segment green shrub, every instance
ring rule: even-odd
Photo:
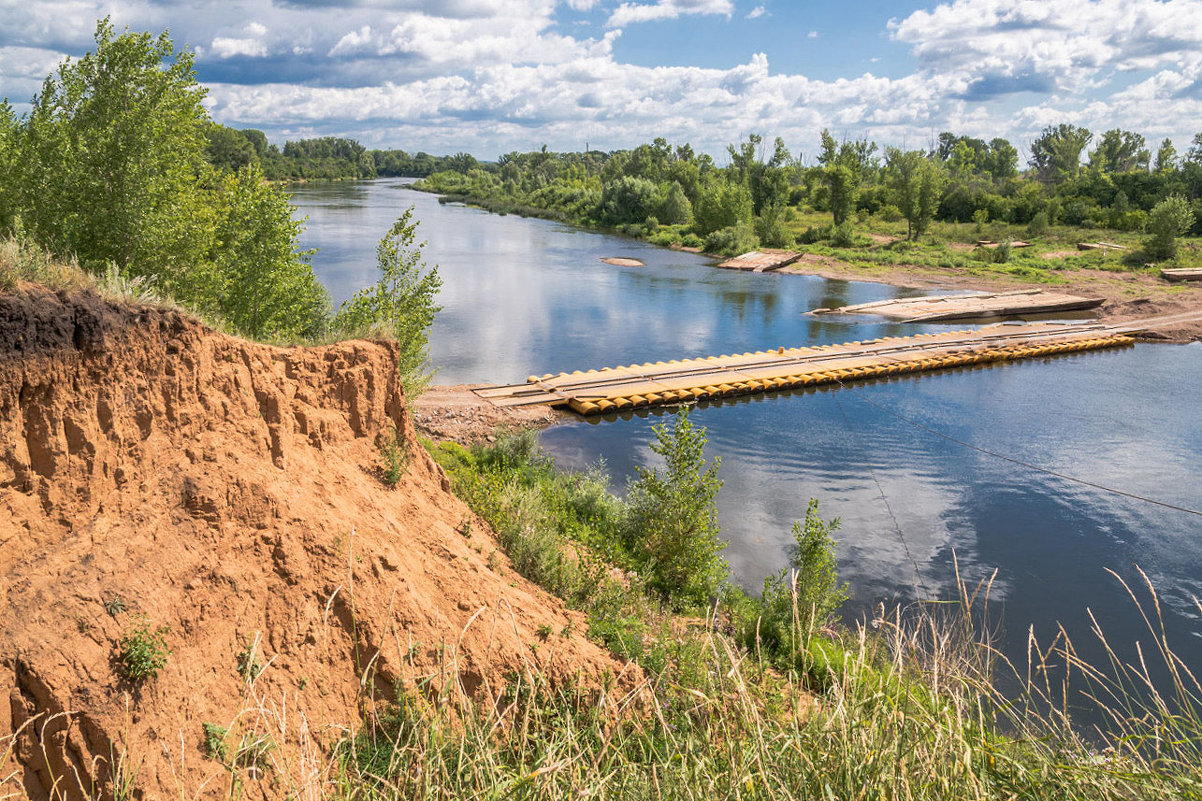
[[[1176,238],[1190,229],[1194,222],[1194,214],[1188,200],[1179,195],[1172,195],[1156,204],[1149,216],[1147,224],[1148,238],[1143,241],[1146,255],[1151,258],[1164,259],[1172,258],[1176,254],[1177,246]]]
[[[402,383],[411,400],[427,386],[433,374],[429,361],[428,329],[440,308],[435,299],[442,282],[436,266],[428,269],[421,256],[425,243],[416,241],[417,222],[410,205],[376,247],[380,277],[377,283],[361,290],[341,305],[331,324],[334,331],[341,335],[358,337],[383,334],[395,338],[399,348],[398,368]]]
[[[760,245],[752,226],[745,223],[741,223],[736,225],[718,229],[706,237],[704,244],[705,251],[719,255],[732,256],[752,251]]]
[[[137,682],[147,678],[153,678],[164,667],[171,652],[166,643],[166,636],[171,631],[167,625],[151,629],[148,620],[139,617],[132,628],[122,639],[119,644],[119,665],[121,674],[127,679]]]
[[[229,760],[229,750],[226,738],[229,730],[216,724],[205,722],[201,724],[204,732],[205,753],[206,757],[224,764]]]
[[[1031,219],[1027,227],[1027,235],[1032,238],[1037,238],[1046,234],[1049,228],[1049,214],[1045,211],[1038,211]]]
[[[704,428],[696,428],[689,419],[688,408],[683,406],[678,410],[673,427],[663,424],[653,427],[657,439],[649,447],[666,461],[663,469],[637,468],[638,478],[632,482],[627,495],[629,510],[622,532],[624,544],[644,565],[650,586],[676,608],[702,607],[717,593],[728,576],[728,568],[721,554],[726,544],[718,538],[715,497],[722,483],[717,476],[720,458],[706,463],[703,451],[707,441]]]
[[[394,425],[390,431],[380,435],[379,449],[381,460],[381,478],[388,487],[396,487],[408,469],[410,458],[409,445],[400,429]]]
[[[804,521],[794,524],[792,532],[794,544],[789,567],[766,578],[760,604],[741,609],[740,615],[743,641],[749,646],[761,649],[781,665],[808,671],[808,647],[814,632],[831,621],[847,597],[846,585],[839,585],[833,534],[839,527],[838,518],[825,523],[819,515],[818,500],[810,499]]]
[[[814,244],[822,240],[830,239],[834,230],[834,225],[825,225],[823,226],[809,226],[798,238],[799,244]]]
[[[891,223],[895,223],[903,219],[902,213],[896,205],[892,204],[884,204],[879,210],[877,215],[885,221]]]
[[[855,232],[850,220],[847,220],[833,228],[830,239],[831,245],[835,247],[847,248],[855,245]]]

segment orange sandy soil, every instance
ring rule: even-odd
[[[1105,322],[1120,323],[1149,317],[1189,311],[1202,311],[1202,285],[1173,284],[1149,274],[1086,269],[1071,269],[1058,274],[1066,283],[1043,285],[1005,276],[969,274],[957,269],[904,265],[856,266],[819,254],[804,254],[798,261],[778,271],[779,273],[814,275],[836,280],[869,281],[907,288],[998,291],[1043,288],[1053,292],[1104,298],[1105,302],[1099,309],[1099,319]],[[1148,338],[1176,342],[1185,342],[1202,339],[1202,319],[1149,333]]]
[[[0,599],[0,656],[9,696],[0,706],[0,796],[113,798],[114,759],[122,759],[136,799],[291,798],[333,796],[331,746],[377,714],[402,687],[408,693],[447,691],[451,700],[489,704],[500,697],[513,673],[530,668],[598,703],[607,703],[608,675],[627,688],[639,673],[585,638],[585,619],[513,571],[488,527],[450,492],[446,477],[418,443],[397,374],[395,344],[361,341],[311,348],[275,348],[225,336],[178,312],[110,302],[88,292],[65,296],[28,286],[0,297]],[[164,632],[170,655],[158,675],[137,682],[123,677],[120,644],[141,619]],[[205,756],[205,722],[228,728],[231,753],[245,737],[270,736],[266,769],[228,768]],[[381,479],[381,440],[399,430],[409,460],[399,484],[390,488]],[[261,674],[239,675],[240,655],[254,645]],[[546,626],[573,636],[540,637]]]

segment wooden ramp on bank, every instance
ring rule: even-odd
[[[717,266],[721,268],[757,272],[768,272],[777,270],[800,259],[801,253],[793,251],[773,249],[766,249],[759,251],[753,251],[739,255],[721,262]]]
[[[1176,269],[1162,269],[1161,274],[1166,280],[1178,282],[1184,282],[1202,281],[1202,268],[1180,268]]]
[[[1036,289],[996,293],[982,292],[892,299],[830,309],[814,309],[809,313],[817,315],[838,314],[872,314],[904,322],[934,322],[978,319],[995,319],[1028,315],[1089,310],[1101,305],[1104,300],[1063,294],[1055,294]]]
[[[1132,344],[1134,333],[1202,317],[1202,312],[1190,312],[1121,325],[1031,323],[1019,325],[995,325],[976,330],[944,332],[822,346],[762,351],[530,377],[524,384],[478,388],[474,393],[498,406],[547,405],[568,407],[584,416],[637,408],[822,385],[840,386],[855,381],[957,367],[987,364]]]

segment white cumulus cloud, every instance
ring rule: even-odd
[[[732,0],[658,0],[653,3],[624,2],[615,9],[606,24],[611,27],[620,27],[633,23],[676,19],[684,15],[717,15],[732,16],[734,9]]]

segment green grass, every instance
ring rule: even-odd
[[[384,714],[343,743],[337,752],[339,797],[385,798],[646,799],[955,799],[1152,799],[1201,797],[1197,711],[1172,715],[1156,701],[1121,713],[1117,735],[1104,742],[1083,739],[1057,713],[1039,714],[1047,701],[1037,683],[1016,701],[1001,698],[991,680],[991,652],[959,624],[931,615],[881,617],[835,641],[811,646],[827,672],[827,686],[813,696],[789,674],[780,674],[739,649],[729,638],[704,628],[678,637],[675,647],[663,655],[665,667],[642,687],[634,704],[622,689],[555,686],[533,669],[512,675],[493,703],[456,705],[451,691],[434,696],[402,692]],[[1067,647],[1048,654],[1053,659],[1072,658]]]
[[[798,631],[782,654],[757,637],[766,609],[756,600],[733,590],[722,600],[717,617],[672,618],[635,582],[605,582],[582,566],[574,581],[544,564],[588,551],[614,532],[616,510],[599,497],[600,477],[557,472],[537,451],[529,434],[470,451],[447,444],[432,449],[462,495],[496,527],[511,558],[532,548],[551,551],[538,558],[520,557],[532,577],[589,613],[588,636],[642,666],[647,678],[634,703],[616,688],[555,687],[534,669],[512,676],[498,699],[480,705],[457,706],[445,698],[403,692],[385,714],[344,742],[338,753],[340,794],[358,797],[486,798],[1011,799],[1202,798],[1202,687],[1173,653],[1157,623],[1158,601],[1149,584],[1143,597],[1158,663],[1174,677],[1166,695],[1155,691],[1149,666],[1125,664],[1102,638],[1112,662],[1098,667],[1083,664],[1065,638],[1035,653],[1032,665],[1010,665],[994,651],[980,621],[987,616],[988,587],[961,588],[951,603],[880,615],[858,627],[816,635]],[[1073,728],[1065,702],[1095,704],[1108,734],[1087,736]],[[1066,664],[1081,689],[1055,683]],[[790,620],[806,618],[794,603]]]

